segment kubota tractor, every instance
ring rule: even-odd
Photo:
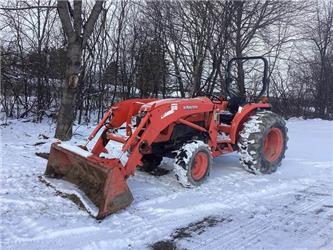
[[[98,209],[96,217],[100,219],[127,206],[134,200],[126,182],[127,178],[134,174],[137,168],[141,168],[146,171],[151,171],[158,167],[163,157],[174,158],[174,175],[183,187],[193,187],[201,185],[208,177],[211,170],[212,158],[235,151],[239,152],[241,165],[249,172],[256,174],[268,174],[274,172],[280,164],[286,150],[287,136],[287,130],[284,119],[271,111],[271,106],[268,102],[268,97],[267,59],[260,57],[234,58],[228,64],[226,79],[228,99],[216,96],[179,99],[132,99],[119,102],[111,107],[88,138],[88,142],[92,140],[102,128],[100,136],[89,152],[86,146],[75,147],[59,142],[52,144],[45,177],[58,178],[75,184]],[[238,96],[230,90],[231,80],[231,64],[236,61],[246,61],[258,58],[264,62],[264,68],[261,90],[255,101],[247,102],[246,96]],[[106,146],[111,141],[123,143],[122,150],[128,158],[127,162],[123,164],[120,158],[108,158]],[[119,129],[126,129],[126,136],[118,134]]]

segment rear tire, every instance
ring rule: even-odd
[[[207,178],[210,173],[212,157],[211,156],[211,152],[208,145],[201,141],[194,141],[184,144],[179,150],[175,158],[174,169],[175,175],[180,184],[186,187],[193,187],[201,185]]]
[[[275,172],[280,165],[283,158],[284,158],[288,140],[286,124],[282,117],[270,111],[264,110],[266,111],[259,111],[248,119],[244,124],[239,136],[238,144],[240,156],[240,162],[244,169],[255,174],[269,174]]]

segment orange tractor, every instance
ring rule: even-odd
[[[45,177],[58,178],[75,184],[98,209],[96,217],[100,219],[131,204],[133,198],[126,181],[139,168],[147,171],[151,171],[158,167],[164,157],[174,158],[174,174],[178,181],[185,187],[193,187],[201,185],[207,178],[211,170],[212,158],[235,151],[239,152],[241,165],[248,171],[255,174],[266,174],[274,172],[280,164],[285,152],[287,140],[285,121],[278,115],[270,111],[271,106],[268,102],[267,60],[261,57],[252,57],[248,58],[234,58],[229,62],[227,72],[227,92],[229,96],[228,100],[216,96],[181,99],[132,99],[119,102],[111,107],[88,138],[88,142],[101,133],[90,152],[86,146],[73,147],[60,142],[52,144]],[[251,59],[259,59],[264,61],[264,73],[262,88],[257,97],[257,101],[247,102],[245,97],[236,96],[229,88],[231,83],[230,70],[232,62],[239,60],[245,61]],[[127,153],[128,160],[123,164],[120,158],[107,157],[107,144],[111,141],[115,141],[123,144],[122,151]],[[121,129],[126,129],[126,136],[117,132]]]

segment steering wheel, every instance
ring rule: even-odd
[[[210,94],[209,96],[210,100],[214,103],[218,103],[221,104],[222,102],[221,98],[213,94]]]

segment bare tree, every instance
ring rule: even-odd
[[[82,51],[86,47],[88,40],[94,29],[95,24],[101,12],[104,1],[96,1],[94,6],[87,21],[83,24],[82,15],[82,1],[74,1],[74,11],[71,7],[70,2],[59,0],[57,3],[57,7],[62,26],[66,36],[68,44],[67,45],[67,58],[66,81],[63,92],[61,104],[59,112],[55,137],[64,140],[69,140],[72,136],[72,127],[74,119],[74,109],[75,99],[81,67]]]
[[[319,2],[317,1],[315,20],[313,24],[309,28],[310,40],[314,45],[315,61],[319,62],[313,64],[312,71],[316,77],[316,108],[318,113],[320,117],[325,118],[327,117],[329,113],[333,114],[333,107],[332,109],[333,101],[332,102],[333,94],[333,1],[327,1]]]
[[[60,105],[56,137],[65,140],[71,138],[73,121],[78,116],[78,122],[87,121],[92,117],[99,119],[107,106],[124,98],[152,96],[161,97],[180,97],[216,94],[225,95],[225,68],[228,60],[235,56],[262,55],[270,59],[271,95],[280,113],[288,115],[302,115],[306,114],[329,118],[332,111],[332,83],[331,1],[314,0],[308,3],[288,1],[158,1],[140,1],[128,0],[107,2],[103,7],[103,1],[94,2],[41,0],[0,3],[0,24],[1,40],[1,71],[2,111],[17,118],[31,115],[39,121],[44,116],[55,116]],[[243,93],[248,87],[248,79],[254,91],[258,89],[257,81],[260,77],[257,69],[253,70],[249,79],[243,76],[256,67],[249,67],[241,62],[235,65],[235,83]],[[312,10],[301,10],[312,5]],[[57,18],[56,8],[61,18]]]
[[[0,40],[12,50],[11,54],[18,56],[12,61],[5,60],[5,64],[4,71],[8,80],[4,82],[9,85],[16,83],[20,84],[23,88],[12,88],[15,99],[14,104],[18,107],[24,108],[18,108],[17,117],[25,117],[30,112],[35,113],[37,122],[41,120],[46,110],[50,107],[51,99],[46,97],[44,92],[49,92],[48,84],[49,80],[45,75],[48,68],[47,61],[48,51],[51,41],[51,31],[54,27],[56,19],[56,14],[53,10],[52,0],[33,0],[29,5],[26,1],[18,2],[10,7],[4,7],[0,8],[5,19],[3,21],[5,31],[9,31],[9,35]],[[34,101],[30,101],[32,86],[36,86],[36,93],[32,93],[38,98]],[[15,74],[12,65],[26,77],[14,77]]]
[[[256,46],[255,45],[258,41],[260,33],[268,27],[274,25],[284,19],[288,20],[290,15],[298,12],[303,6],[290,1],[262,1],[257,0],[253,1],[234,1],[235,11],[233,21],[233,35],[230,41],[234,50],[233,56],[238,57],[243,57],[249,55]],[[242,61],[237,61],[237,80],[238,90],[241,95],[245,95],[244,74],[245,74]]]
[[[306,102],[309,107],[313,118],[314,116],[326,119],[332,119],[333,115],[333,104],[332,100],[333,92],[333,0],[328,1],[317,1],[313,2],[312,14],[310,13],[309,18],[305,20],[303,42],[302,46],[299,50],[299,58],[294,68],[293,72],[292,84],[297,87],[303,86],[303,90],[307,89],[306,96],[304,93],[301,101],[305,103]],[[308,45],[306,50],[304,50],[304,42]]]

